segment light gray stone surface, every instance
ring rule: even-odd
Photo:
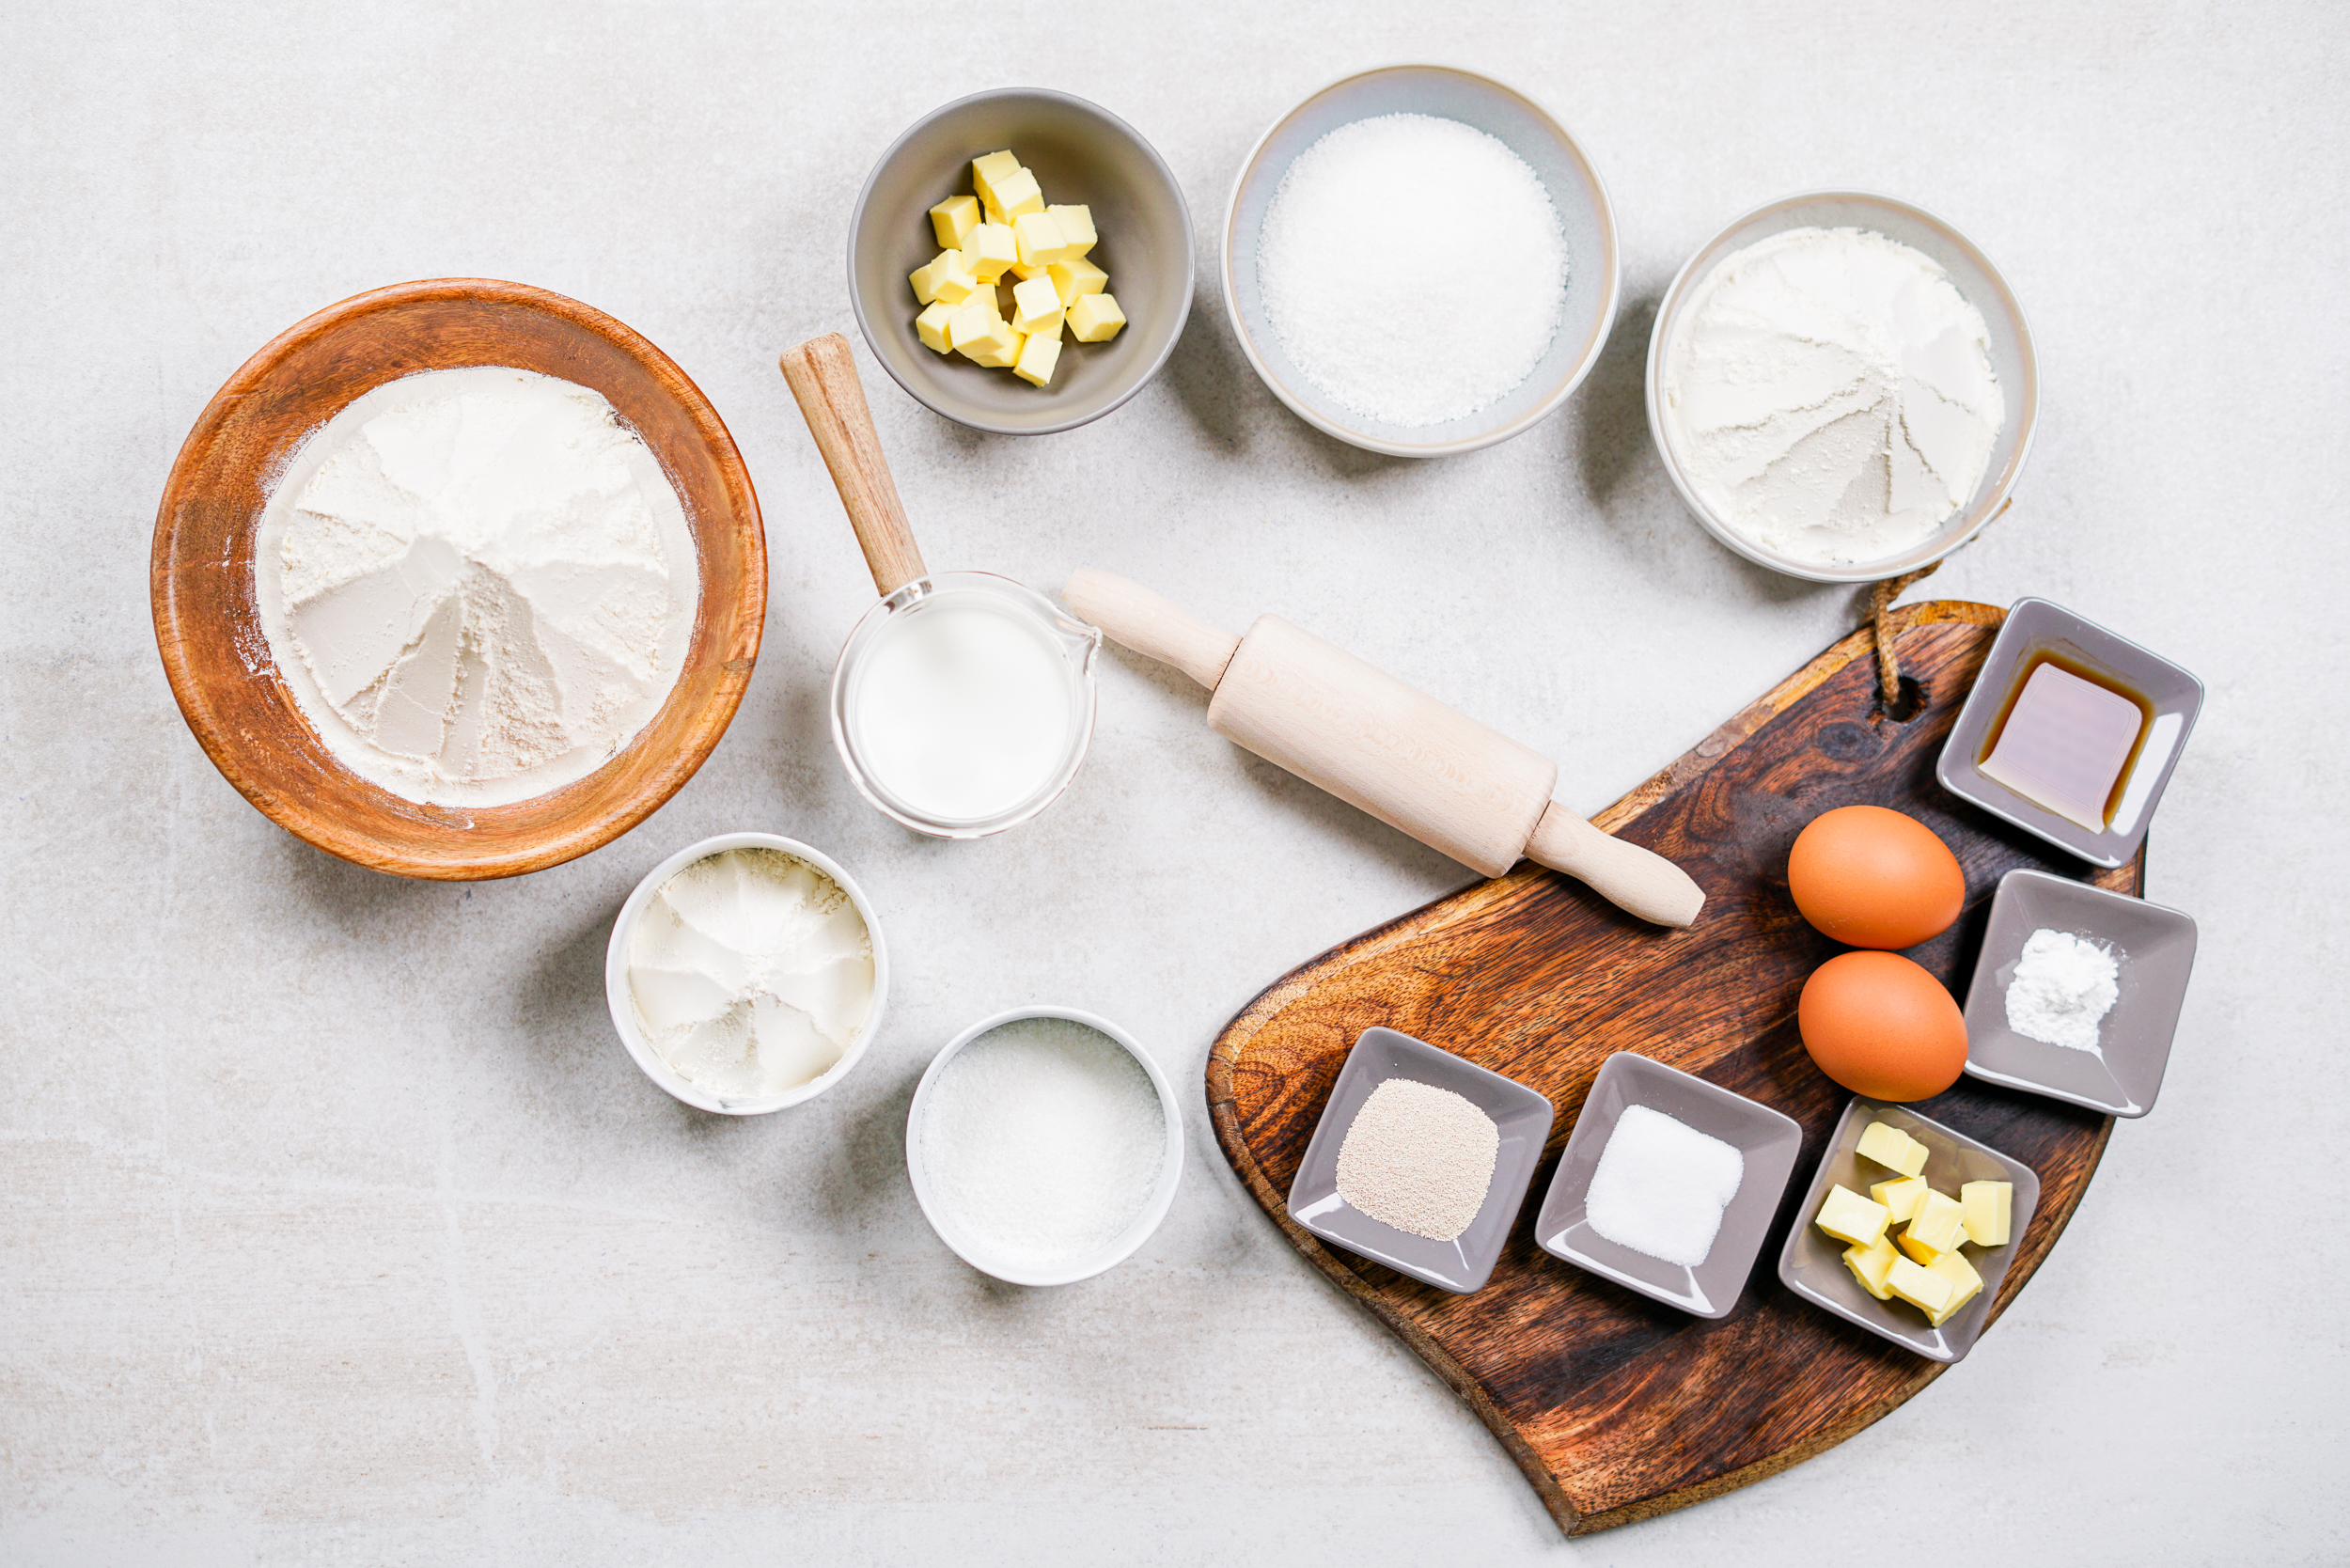
[[[0,1559],[11,1563],[871,1561],[1823,1562],[1903,1529],[1909,1561],[2340,1561],[2350,1550],[2342,1445],[2349,1264],[2330,1178],[2343,1135],[2342,498],[2350,490],[2348,24],[2340,7],[1316,5],[792,7],[538,1],[495,7],[10,7],[0,54],[0,792],[8,806],[0,1074]],[[2016,1308],[1964,1365],[1858,1439],[1774,1480],[1658,1521],[1564,1544],[1496,1444],[1419,1364],[1297,1259],[1227,1172],[1196,1097],[1186,1186],[1158,1238],[1110,1276],[1051,1294],[992,1287],[933,1240],[902,1175],[902,1116],[929,1054],[970,1019],[1032,998],[1092,1007],[1129,1024],[1193,1096],[1214,1028],[1287,965],[1463,882],[1458,869],[1214,738],[1178,677],[1112,657],[1090,764],[1046,817],[996,841],[940,845],[901,833],[853,796],[821,723],[830,661],[870,591],[838,503],[773,366],[784,345],[846,328],[842,225],[867,165],[905,122],[965,90],[1021,81],[1090,96],[1154,139],[1193,199],[1204,287],[1167,375],[1116,416],[1041,441],[976,438],[873,384],[883,436],[933,564],[989,567],[1049,588],[1079,562],[1123,571],[1233,626],[1276,608],[1558,757],[1563,800],[1596,809],[1853,624],[1861,595],[1768,576],[1713,546],[1677,505],[1648,443],[1637,385],[1653,304],[1683,259],[1735,212],[1805,187],[1884,189],[1951,218],[2005,269],[2038,330],[2047,400],[2014,509],[1930,586],[1948,597],[2053,596],[2197,669],[2211,698],[2154,832],[2150,892],[2200,918],[2202,951],[2161,1106],[2120,1130],[2072,1229]],[[179,719],[153,651],[144,572],[154,503],[177,446],[213,388],[273,333],[371,285],[453,273],[526,279],[607,308],[673,353],[729,419],[762,493],[774,571],[764,656],[741,716],[700,776],[633,835],[558,870],[470,888],[393,881],[320,855],[264,822],[212,770]],[[1260,130],[1324,80],[1375,62],[1427,58],[1486,70],[1533,93],[1584,138],[1620,204],[1628,300],[1604,363],[1560,416],[1504,447],[1426,466],[1371,458],[1314,436],[1250,379],[1207,270],[1230,178]],[[610,917],[650,864],[696,837],[748,826],[802,836],[849,865],[883,907],[901,967],[886,1035],[842,1090],[791,1114],[736,1122],[682,1110],[642,1079],[610,1034],[599,970]]]

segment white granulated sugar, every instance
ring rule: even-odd
[[[2009,1026],[2020,1035],[2072,1050],[2098,1053],[2101,1021],[2118,1000],[2119,960],[2111,949],[2064,931],[2036,929],[2027,940],[2004,999]]]
[[[1466,1230],[1481,1207],[1497,1157],[1498,1129],[1486,1113],[1459,1093],[1406,1079],[1389,1079],[1376,1086],[1349,1124],[1337,1163],[1337,1191],[1347,1203],[1367,1215],[1403,1231],[1435,1241],[1451,1241]]]
[[[1501,141],[1456,120],[1398,113],[1357,121],[1329,132],[1292,162],[1268,205],[1259,241],[1256,270],[1267,319],[1292,364],[1315,387],[1359,416],[1398,427],[1425,427],[1459,419],[1489,406],[1524,382],[1546,354],[1564,313],[1569,260],[1559,215],[1538,174]]]
[[[1620,1116],[1595,1168],[1586,1197],[1586,1218],[1593,1231],[1606,1240],[1661,1261],[1690,1268],[1701,1265],[1711,1251],[1726,1208],[1743,1182],[1743,1154],[1735,1146],[1692,1128],[1671,1117],[1644,1105],[1630,1105]]]
[[[920,1135],[929,1187],[949,1224],[1011,1265],[1042,1270],[1071,1264],[1115,1241],[1143,1213],[1157,1184],[1166,1153],[1166,1126],[1158,1093],[1141,1065],[1113,1039],[1074,1021],[1039,1017],[1006,1024],[972,1042],[945,1064],[927,1099]]]
[[[308,436],[274,482],[257,538],[253,589],[269,650],[297,705],[329,749],[352,771],[409,800],[492,806],[540,794],[590,773],[625,746],[662,707],[682,668],[699,601],[697,555],[681,500],[650,448],[592,388],[515,368],[479,367],[415,374],[369,390]]]
[[[1731,528],[1783,555],[1818,565],[1883,559],[1922,542],[1975,495],[2005,419],[2004,397],[1991,363],[1987,324],[1936,260],[1883,234],[1854,227],[1800,227],[1771,236],[1729,255],[1707,273],[1679,313],[1664,358],[1662,387],[1667,438],[1695,493]]]

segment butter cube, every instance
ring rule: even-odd
[[[1872,1121],[1864,1131],[1856,1146],[1856,1153],[1908,1177],[1920,1175],[1929,1152],[1925,1147],[1888,1123]]]
[[[1887,1277],[1888,1288],[1892,1294],[1918,1307],[1931,1317],[1948,1307],[1955,1289],[1951,1280],[1906,1258],[1899,1258],[1891,1264]]]
[[[1022,166],[1016,155],[1008,149],[989,153],[974,160],[972,165],[974,188],[980,201],[991,206],[1000,207],[1001,203],[994,193],[995,180],[1009,178],[1019,171]]]
[[[981,309],[976,312],[967,307],[954,321],[953,348],[977,364],[989,368],[1010,368],[1016,364],[1022,345],[1021,335],[991,312]],[[966,323],[976,319],[979,323],[975,330],[966,330]]]
[[[1055,262],[1068,259],[1067,240],[1057,220],[1049,212],[1036,212],[1014,218],[1013,228],[1018,243],[1018,260],[1026,265],[1048,267]]]
[[[978,281],[964,265],[962,253],[943,250],[931,263],[909,275],[916,296],[925,305],[943,300],[950,305],[961,305],[978,288]]]
[[[1915,1234],[1913,1227],[1904,1231],[1895,1240],[1901,1251],[1921,1265],[1929,1266],[1942,1254],[1941,1250],[1928,1245]]]
[[[1026,338],[1014,368],[1015,374],[1040,387],[1046,385],[1052,377],[1062,346],[1057,329],[1054,334],[1036,333]],[[1058,310],[1056,306],[1055,317],[1058,330]]]
[[[1937,1328],[1982,1291],[1982,1283],[1980,1275],[1961,1252],[1951,1251],[1941,1255],[1925,1266],[1928,1273],[1944,1278],[1951,1286],[1951,1294],[1939,1309],[1928,1309],[1930,1325]]]
[[[1891,1300],[1891,1293],[1886,1282],[1889,1270],[1902,1254],[1881,1235],[1875,1244],[1868,1247],[1849,1246],[1842,1254],[1843,1260],[1865,1290],[1879,1300]]]
[[[1913,1218],[1924,1194],[1931,1189],[1922,1177],[1903,1177],[1872,1184],[1870,1190],[1872,1198],[1888,1207],[1893,1224],[1906,1223]]]
[[[958,307],[944,301],[935,301],[925,308],[916,319],[917,333],[923,345],[941,354],[951,353],[952,343],[949,323]]]
[[[1979,1247],[2002,1246],[2009,1241],[2012,1217],[2012,1183],[1978,1180],[1962,1184],[1960,1195],[1964,1226],[1967,1238]]]
[[[979,281],[989,283],[996,282],[1018,259],[1012,229],[1005,225],[991,222],[979,224],[974,227],[961,253],[963,264]]]
[[[1826,1234],[1865,1248],[1882,1240],[1889,1216],[1885,1206],[1836,1184],[1831,1189],[1815,1222]]]
[[[1057,341],[1061,336],[1062,306],[1049,277],[1036,277],[1017,284],[1012,290],[1014,308],[1010,324],[1017,330],[1029,335],[1043,333]]]
[[[1045,203],[1039,184],[1031,171],[1022,166],[1003,178],[991,180],[992,207],[1002,215],[1001,221],[1014,221],[1026,214],[1044,214]]]
[[[1008,275],[1021,281],[1026,281],[1035,277],[1045,275],[1050,269],[1043,266],[1031,264],[1015,259],[1008,270]]]
[[[1064,306],[1072,306],[1080,295],[1101,293],[1106,289],[1107,274],[1089,261],[1079,258],[1052,264],[1047,270]]]
[[[1099,241],[1088,205],[1049,205],[1045,211],[1058,222],[1068,246],[1064,259],[1073,259],[1085,258]]]
[[[1922,1198],[1904,1235],[1912,1237],[1936,1253],[1954,1252],[1962,1242],[1964,1208],[1957,1200],[1930,1189]]]
[[[961,195],[951,196],[928,210],[938,243],[946,249],[961,249],[970,232],[980,221],[979,204],[973,196]]]
[[[956,306],[948,323],[949,345],[955,350],[960,351],[990,335],[995,321],[981,296],[974,295]]]
[[[1115,337],[1127,321],[1114,296],[1107,292],[1082,294],[1068,309],[1067,319],[1072,332],[1079,342],[1105,341]]]

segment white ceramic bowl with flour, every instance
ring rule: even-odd
[[[656,866],[633,891],[615,922],[606,955],[607,1003],[616,1030],[634,1062],[660,1088],[686,1105],[723,1115],[761,1115],[806,1102],[836,1086],[856,1067],[884,1020],[890,976],[889,955],[876,912],[859,886],[837,862],[803,842],[769,833],[718,835],[688,846]]]
[[[1131,1034],[1100,1015],[1074,1009],[1046,1006],[1012,1009],[983,1019],[958,1034],[933,1059],[917,1087],[908,1116],[906,1149],[909,1179],[925,1217],[948,1247],[976,1269],[1011,1284],[1042,1287],[1072,1283],[1102,1273],[1132,1255],[1156,1230],[1171,1205],[1183,1174],[1183,1135],[1180,1107],[1165,1074]]]
[[[1589,373],[1604,347],[1621,299],[1621,259],[1611,203],[1596,170],[1574,138],[1537,103],[1496,81],[1450,68],[1412,64],[1356,73],[1324,87],[1273,124],[1244,162],[1227,209],[1221,274],[1228,314],[1245,354],[1269,389],[1304,420],[1343,442],[1392,456],[1434,457],[1473,450],[1517,435],[1557,410]],[[1426,259],[1416,255],[1405,271],[1378,255],[1379,213],[1411,209],[1418,218],[1432,193],[1397,189],[1369,212],[1355,206],[1350,189],[1396,158],[1414,165],[1449,168],[1458,238],[1474,241],[1470,226],[1512,212],[1513,186],[1537,182],[1556,220],[1557,260],[1533,266],[1528,247],[1512,243],[1509,257],[1441,268],[1442,279],[1420,277]],[[1374,275],[1399,291],[1385,329],[1324,331],[1326,310],[1292,309],[1291,342],[1279,321],[1285,292],[1343,313],[1364,309],[1363,284]],[[1474,290],[1506,274],[1521,284],[1509,300],[1447,313],[1431,309],[1430,290],[1452,285]],[[1526,303],[1521,294],[1544,285],[1557,290],[1554,325],[1497,336],[1489,329]],[[1436,320],[1457,320],[1463,340],[1427,366],[1412,337]],[[1302,280],[1321,275],[1318,259],[1330,255],[1345,271],[1324,290],[1284,286],[1280,257],[1292,257]],[[1289,208],[1309,203],[1340,208],[1338,224],[1308,224]],[[1404,242],[1440,256],[1444,236],[1421,225]],[[1460,414],[1421,395],[1436,385],[1459,397]],[[1507,241],[1520,227],[1504,222],[1488,232]],[[1447,143],[1427,121],[1447,122],[1455,133]],[[1315,189],[1288,180],[1302,165]],[[1359,137],[1381,138],[1381,147],[1344,145]]]
[[[2039,404],[2036,356],[2022,309],[2005,281],[1980,250],[1945,222],[1909,204],[1866,193],[1810,193],[1776,201],[1740,217],[1697,252],[1676,276],[1660,305],[1651,338],[1645,377],[1651,431],[1675,489],[1705,529],[1736,554],[1782,573],[1820,582],[1874,582],[1935,563],[1973,539],[2005,504],[2029,449]],[[1982,318],[1984,355],[1997,385],[2000,417],[1976,479],[1942,520],[1875,553],[1868,548],[1846,552],[1774,548],[1755,527],[1725,514],[1721,465],[1748,463],[1760,470],[1766,453],[1700,451],[1674,395],[1693,328],[1722,280],[1716,275],[1724,262],[1797,229],[1855,229],[1884,237],[1940,268],[1962,301]],[[1782,468],[1818,473],[1833,466],[1835,456],[1792,449],[1779,457]],[[1801,432],[1815,443],[1829,439],[1816,430]],[[1817,372],[1817,364],[1794,368],[1794,375]],[[1888,488],[1904,482],[1896,471],[1886,478]]]

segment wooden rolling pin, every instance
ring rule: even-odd
[[[1078,569],[1061,592],[1065,604],[1122,646],[1178,668],[1213,692],[1207,721],[1215,731],[1489,877],[1502,875],[1522,856],[1578,879],[1624,910],[1657,924],[1687,928],[1702,908],[1704,893],[1684,870],[1654,853],[1607,835],[1551,800],[1557,764],[1275,615],[1261,616],[1244,637],[1204,622],[1135,582],[1090,569]]]

